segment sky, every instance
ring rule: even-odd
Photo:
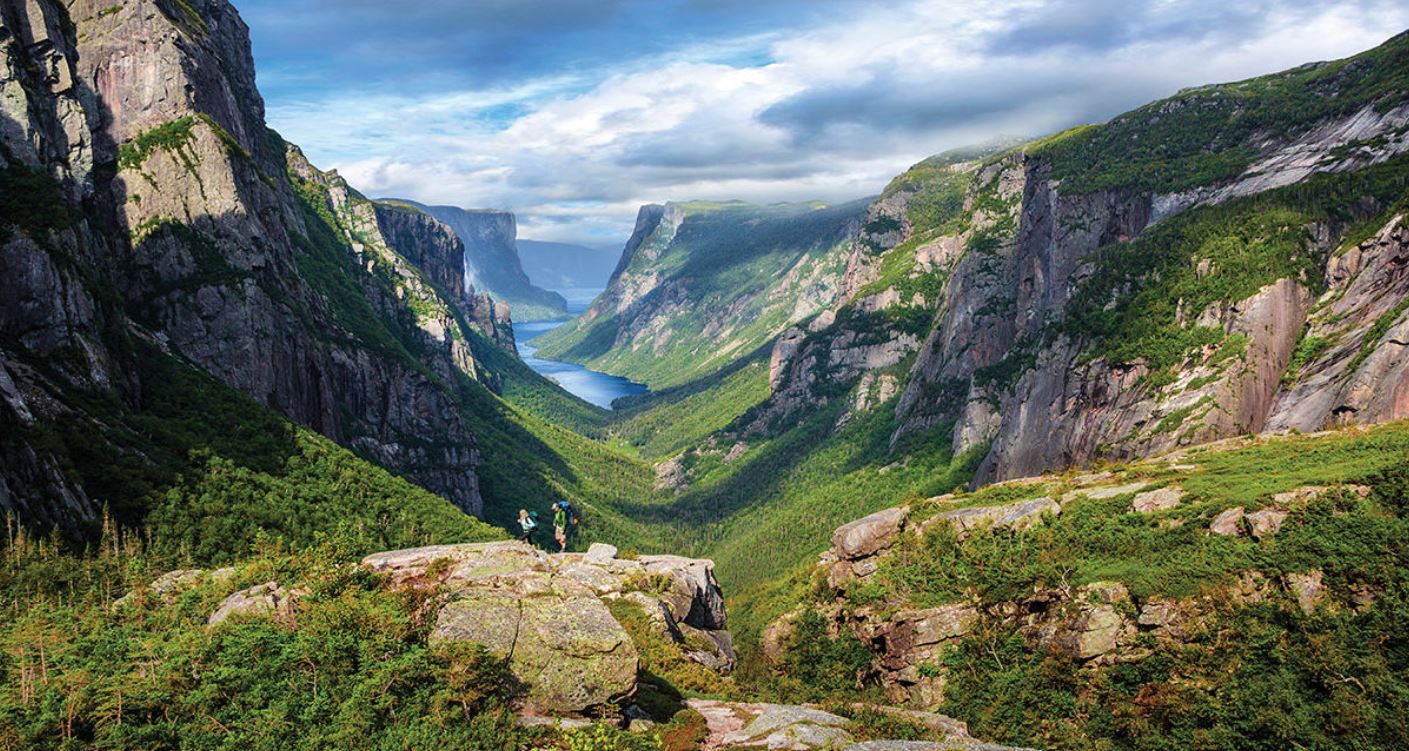
[[[324,169],[335,168],[366,195],[517,212],[521,237],[619,248],[629,235],[639,206],[673,200],[842,201],[880,193],[889,179],[929,154],[1002,136],[1038,136],[1084,122],[1098,122],[1187,86],[1236,80],[1366,50],[1409,26],[1409,4],[1399,0],[999,0],[981,3],[940,0],[275,0],[235,0],[252,32],[258,79],[271,125]]]

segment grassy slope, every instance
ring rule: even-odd
[[[1264,438],[1244,446],[1195,449],[1178,463],[1197,465],[1192,471],[1154,462],[1112,467],[1119,480],[1181,485],[1187,495],[1179,507],[1152,514],[1129,513],[1131,494],[1106,500],[1078,499],[1065,503],[1062,515],[1028,532],[975,532],[960,542],[943,524],[922,537],[907,536],[875,576],[847,591],[850,606],[889,610],[971,600],[990,605],[1027,598],[1036,590],[1102,581],[1124,582],[1136,599],[1211,594],[1212,618],[1190,631],[1183,645],[1148,640],[1143,657],[1111,667],[1085,665],[1031,647],[1000,619],[989,619],[943,658],[953,677],[944,708],[986,738],[1056,749],[1115,748],[1155,749],[1200,747],[1209,749],[1311,747],[1399,748],[1404,743],[1402,718],[1409,705],[1402,672],[1409,663],[1409,646],[1399,625],[1408,601],[1409,480],[1404,473],[1404,457],[1409,454],[1409,422],[1318,435]],[[1351,587],[1368,587],[1382,594],[1374,607],[1360,613],[1335,603],[1307,616],[1279,595],[1266,605],[1234,606],[1224,589],[1249,570],[1272,576],[1321,569],[1332,603],[1347,597]],[[1331,493],[1295,511],[1277,535],[1265,541],[1208,535],[1212,517],[1233,505],[1253,510],[1270,504],[1272,494],[1308,485],[1349,483],[1366,483],[1374,489],[1367,500],[1353,493]],[[1064,492],[1070,474],[1049,476],[1046,488],[992,487],[942,505],[945,510]],[[790,586],[773,588],[769,605],[782,610],[820,595],[799,575]],[[915,514],[939,511],[921,503]],[[826,648],[841,654],[841,642]]]

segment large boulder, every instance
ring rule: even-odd
[[[431,639],[433,643],[460,642],[483,644],[494,654],[507,660],[512,674],[523,684],[525,709],[531,713],[554,716],[579,713],[633,693],[640,658],[632,641],[601,600],[594,596],[564,596],[550,591],[531,595],[488,589],[465,589],[441,609]]]
[[[891,546],[901,531],[909,512],[908,508],[899,507],[886,509],[849,523],[837,529],[832,538],[832,548],[841,560],[857,560],[871,556]]]
[[[732,670],[737,659],[729,632],[722,593],[713,574],[713,562],[674,556],[645,556],[630,560],[619,559],[613,546],[596,544],[586,553],[550,555],[518,541],[437,546],[385,552],[365,557],[363,566],[386,575],[391,586],[438,589],[449,593],[437,615],[431,641],[481,644],[503,659],[522,687],[525,710],[535,715],[560,716],[590,714],[593,709],[634,692],[639,660],[637,646],[607,608],[605,599],[626,599],[641,607],[652,625],[651,637],[680,644],[690,658],[722,674]]]
[[[271,617],[280,622],[293,626],[296,622],[296,608],[299,598],[307,594],[306,590],[298,588],[285,588],[274,582],[268,582],[232,594],[226,598],[208,618],[208,625],[213,626],[225,621],[233,616],[254,617]]]

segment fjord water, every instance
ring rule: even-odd
[[[625,378],[595,371],[578,364],[544,359],[535,356],[537,349],[532,343],[535,338],[564,324],[567,321],[534,321],[521,323],[515,322],[513,326],[518,353],[523,361],[536,372],[556,382],[569,392],[590,403],[611,410],[613,401],[619,397],[645,393],[649,388]],[[602,289],[555,289],[566,299],[568,312],[575,316],[585,311]]]

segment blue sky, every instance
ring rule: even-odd
[[[1077,123],[1098,121],[1186,86],[1233,80],[1364,50],[1409,26],[1409,3],[1383,0],[1216,0],[1004,0],[982,3],[929,0],[440,0],[235,0],[252,32],[258,74],[271,124],[324,168],[336,168],[366,194],[517,211],[523,237],[600,245],[624,243],[639,204],[687,199],[845,200],[879,192],[890,177],[929,154],[1002,134],[1039,135]]]

